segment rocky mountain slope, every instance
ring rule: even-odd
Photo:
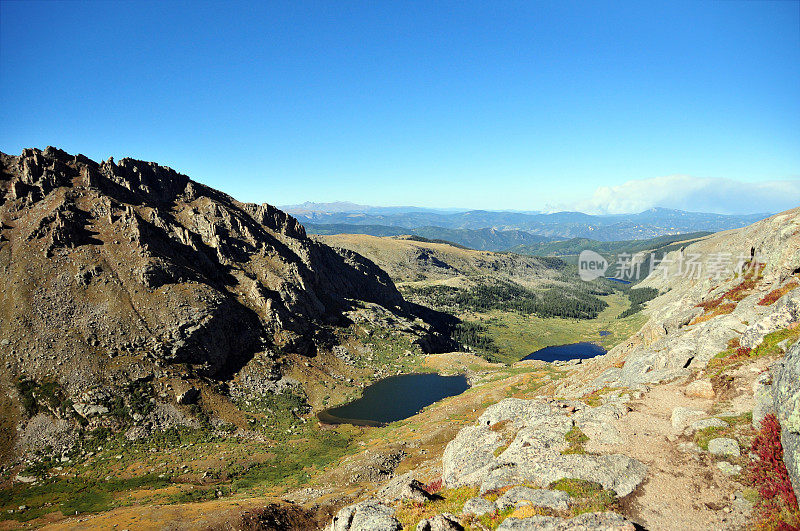
[[[800,524],[796,495],[800,490],[800,386],[798,376],[800,353],[800,209],[791,210],[742,229],[720,233],[672,252],[644,284],[661,290],[663,294],[648,303],[649,321],[637,334],[602,357],[560,365],[564,371],[551,380],[540,380],[532,392],[524,393],[526,379],[509,377],[510,398],[477,409],[478,416],[449,441],[437,461],[397,479],[393,493],[402,493],[400,503],[384,489],[376,491],[371,499],[345,508],[330,522],[330,529],[364,529],[363,521],[382,529],[399,529],[411,522],[419,522],[417,529],[636,529],[740,529],[755,526],[772,530]],[[436,491],[441,501],[416,500],[412,478],[428,479],[427,490]],[[505,384],[494,377],[472,388],[476,394]],[[519,362],[514,368],[522,375],[530,362]],[[441,478],[430,477],[437,468]]]
[[[259,391],[271,389],[287,370],[287,356],[313,356],[336,346],[335,330],[352,323],[352,311],[372,312],[403,322],[408,337],[429,348],[441,339],[429,324],[415,317],[388,276],[370,261],[345,249],[336,250],[309,238],[297,220],[271,206],[241,203],[156,163],[127,159],[98,162],[49,148],[24,150],[20,156],[0,155],[0,383],[18,405],[26,400],[25,392],[53,382],[63,404],[72,403],[83,418],[108,410],[108,402],[121,394],[129,401],[129,387],[139,381],[155,387],[153,396],[170,403],[175,392],[188,404],[193,396],[184,396],[194,377]],[[6,434],[13,434],[13,420],[21,418],[12,405],[4,404]]]

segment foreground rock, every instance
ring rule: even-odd
[[[781,440],[784,452],[784,458],[795,492],[800,496],[800,342],[797,342],[789,351],[783,361],[772,386],[773,404],[782,429]]]
[[[711,399],[715,397],[715,393],[712,385],[709,380],[697,380],[687,385],[685,392],[686,396]]]
[[[575,530],[634,531],[636,528],[634,524],[619,514],[608,512],[603,513],[588,513],[569,519],[544,516],[537,516],[526,518],[508,518],[498,527],[498,531],[560,531]]]
[[[414,478],[412,473],[410,472],[391,480],[379,490],[376,496],[381,500],[389,503],[404,500],[422,503],[435,498],[425,490],[424,485]]]
[[[394,510],[375,499],[369,499],[343,508],[335,515],[325,531],[397,531],[403,528],[400,523],[394,516]]]
[[[466,501],[462,510],[462,514],[467,515],[472,515],[481,516],[481,515],[494,512],[497,508],[494,502],[492,502],[482,497],[473,497]]]
[[[449,513],[443,513],[428,519],[422,519],[416,527],[416,531],[463,531],[464,528],[455,516]]]
[[[495,504],[497,509],[501,511],[511,507],[517,507],[527,505],[548,508],[555,510],[567,510],[570,499],[569,495],[562,491],[542,489],[535,489],[519,486],[521,487],[513,487],[496,500]]]
[[[545,488],[554,482],[564,478],[580,479],[600,483],[604,488],[615,491],[618,496],[625,496],[631,493],[646,476],[647,467],[642,463],[623,455],[583,455],[579,453],[561,453],[568,449],[567,433],[576,425],[568,410],[552,403],[509,398],[489,407],[473,426],[465,427],[446,447],[443,458],[443,478],[448,486],[478,485],[482,493],[508,486],[530,484]],[[584,415],[590,414],[591,409],[586,409]]]
[[[729,457],[736,457],[740,456],[740,451],[738,443],[735,439],[727,438],[717,438],[709,440],[708,444],[708,449],[711,454],[714,455]]]
[[[694,410],[684,407],[677,407],[673,409],[671,419],[672,426],[675,431],[681,431],[691,424],[700,419],[708,416],[706,412],[698,410]]]

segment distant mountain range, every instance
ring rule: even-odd
[[[317,214],[354,213],[380,215],[402,213],[416,212],[439,213],[444,214],[469,211],[468,209],[458,208],[443,208],[441,209],[409,206],[377,206],[363,205],[350,202],[340,201],[326,203],[306,202],[295,205],[286,205],[278,208],[296,215]]]
[[[771,214],[726,215],[711,213],[690,212],[661,208],[655,208],[636,214],[604,215],[592,215],[579,212],[560,212],[548,214],[532,212],[494,211],[473,210],[469,211],[450,211],[409,207],[371,207],[346,203],[306,203],[297,206],[281,207],[304,224],[310,233],[325,234],[351,233],[384,236],[407,234],[451,241],[474,249],[500,251],[521,245],[536,245],[546,241],[585,238],[597,241],[639,240],[661,236],[700,232],[715,232],[743,227],[766,217]]]

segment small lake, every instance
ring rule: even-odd
[[[539,350],[523,358],[523,360],[540,360],[549,362],[556,361],[563,361],[575,359],[586,359],[605,354],[606,350],[602,347],[593,343],[585,342],[547,347]]]
[[[318,417],[320,421],[330,424],[348,424],[378,426],[411,417],[427,406],[444,398],[460,394],[468,389],[469,385],[464,375],[446,376],[435,374],[409,374],[385,378],[365,388],[362,397],[347,404],[319,412]]]

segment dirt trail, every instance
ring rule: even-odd
[[[625,441],[620,445],[588,445],[587,450],[605,453],[619,452],[639,460],[649,466],[647,479],[633,494],[623,501],[624,512],[648,529],[737,529],[744,526],[746,517],[741,504],[735,504],[736,494],[741,495],[742,486],[723,474],[715,464],[720,460],[708,454],[682,450],[681,443],[692,443],[693,437],[675,431],[670,420],[674,407],[684,407],[713,413],[714,399],[689,398],[683,394],[684,381],[654,387],[640,399],[630,403],[633,410],[614,423]],[[748,398],[743,393],[737,401],[741,407],[752,401],[752,393]]]

